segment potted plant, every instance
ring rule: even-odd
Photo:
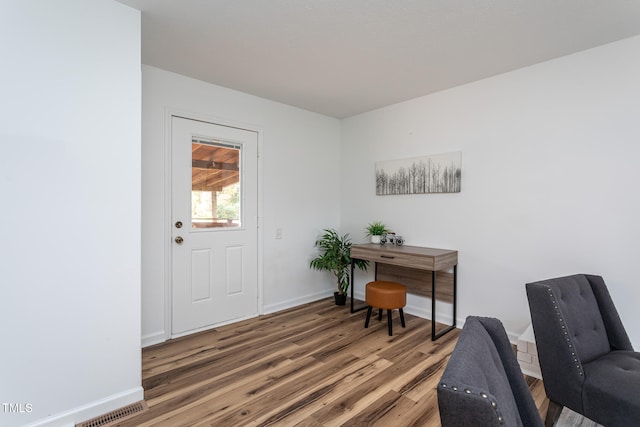
[[[367,232],[367,236],[371,236],[371,243],[379,244],[381,240],[381,236],[389,230],[385,226],[381,221],[377,221],[369,224],[366,228]]]
[[[329,271],[337,278],[337,290],[334,294],[337,305],[345,305],[347,292],[350,282],[349,269],[352,261],[350,255],[351,242],[348,234],[341,236],[334,229],[325,229],[322,237],[315,242],[315,246],[323,252],[315,258],[310,261],[310,268]],[[368,265],[368,261],[364,260],[354,260],[354,265],[361,270],[365,271]]]

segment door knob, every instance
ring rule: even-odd
[[[181,236],[177,236],[175,239],[175,242],[178,244],[182,244],[184,240]]]
[[[176,229],[177,228],[181,228],[183,224],[181,221],[177,221],[175,224]]]

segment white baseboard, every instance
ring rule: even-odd
[[[507,333],[507,335],[512,345],[518,346],[517,345],[517,344],[520,334],[512,332],[506,331]]]
[[[147,347],[167,341],[166,340],[166,335],[164,331],[160,331],[155,333],[146,335],[142,337],[141,342],[141,347],[143,348]]]
[[[524,367],[521,364],[520,366],[521,370],[523,374],[542,380],[541,372],[540,371]]]
[[[329,297],[333,294],[333,290],[326,290],[317,293],[284,301],[274,304],[263,306],[263,314],[270,314]],[[408,303],[404,311],[409,314],[417,316],[426,319],[431,319],[431,313],[430,304],[422,304]],[[152,334],[145,335],[142,339],[142,348],[161,343],[166,341],[166,337],[164,331],[160,331]],[[452,315],[438,312],[438,318],[440,322],[451,324]],[[516,344],[520,334],[507,331],[507,334],[512,344]],[[357,300],[364,301],[364,293],[356,291],[354,296]],[[461,329],[464,325],[465,318],[457,318],[457,328]],[[233,320],[238,322],[238,319]]]
[[[404,308],[404,312],[424,319],[431,320],[431,303],[429,299],[423,298],[418,300],[412,295],[408,295],[407,304]],[[446,308],[442,311],[438,302],[437,315],[437,321],[441,323],[452,324],[452,309]],[[365,297],[364,293],[358,292],[353,293],[356,300],[364,301]],[[457,319],[457,328],[463,328],[464,320]],[[448,308],[452,305],[448,304],[447,303]],[[446,310],[446,312],[441,312]]]
[[[316,293],[301,297],[280,302],[275,304],[264,306],[262,314],[269,314],[295,307],[301,305],[319,300],[333,295],[333,290],[326,290]],[[160,331],[143,336],[141,340],[141,347],[143,348],[162,343],[168,340],[164,331]],[[214,328],[233,323],[255,316],[249,316],[230,320],[230,321],[208,326],[201,329],[189,331],[183,335],[187,335],[196,332]],[[173,338],[180,336],[180,334],[172,337]]]
[[[269,314],[284,310],[308,303],[316,301],[333,295],[334,290],[326,290],[313,294],[280,302],[276,304],[268,305],[263,306],[263,314]]]
[[[431,300],[427,298],[412,296],[414,295],[408,295],[407,304],[404,309],[404,312],[424,319],[431,320]],[[451,325],[453,320],[451,305],[447,303],[445,308],[441,307],[442,303],[438,303],[437,312],[437,321],[446,324]],[[457,317],[456,322],[456,328],[461,329],[463,328],[466,318],[466,316],[462,318]],[[510,341],[514,344],[517,342],[518,334],[507,332]],[[364,301],[365,297],[364,293],[356,291],[354,297],[359,300]]]
[[[135,388],[113,395],[107,397],[53,416],[48,417],[31,424],[27,427],[73,427],[78,423],[88,420],[135,403],[144,400],[144,391],[142,387],[135,387]]]
[[[430,299],[419,297],[423,300],[416,300],[417,297],[408,294],[407,304],[404,310],[406,313],[429,320],[431,319],[431,306]],[[441,311],[439,307],[437,311],[438,322],[449,324],[452,324],[452,311],[446,309]],[[521,334],[513,332],[506,331],[511,344],[516,345],[518,339]],[[461,329],[463,328],[466,318],[466,316],[462,318],[457,317],[456,328]],[[355,291],[354,296],[356,300],[364,301],[365,297],[364,293],[362,292]]]

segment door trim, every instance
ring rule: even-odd
[[[171,118],[174,116],[192,120],[206,122],[211,124],[257,132],[257,193],[257,209],[258,213],[257,224],[257,269],[258,287],[257,316],[264,315],[263,303],[264,299],[263,292],[264,279],[263,274],[264,257],[263,252],[263,201],[262,158],[261,153],[263,130],[259,127],[218,117],[195,113],[173,108],[165,107],[164,116],[164,224],[163,232],[164,249],[164,335],[166,340],[199,331],[191,331],[185,334],[177,335],[172,335],[172,260],[171,256],[172,234],[171,213],[172,205],[171,190],[172,186],[171,167],[172,138],[171,131]],[[223,322],[212,327],[221,326]],[[234,323],[242,319],[234,319]]]

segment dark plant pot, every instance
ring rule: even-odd
[[[334,292],[335,304],[338,305],[344,306],[346,303],[347,294],[341,294],[338,292]]]

